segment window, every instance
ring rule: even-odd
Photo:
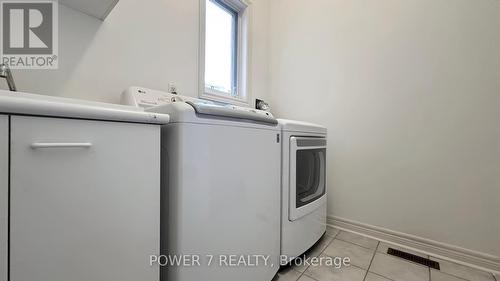
[[[238,14],[233,10],[222,3],[217,2],[213,0],[207,0],[206,6],[205,43],[205,85],[208,89],[218,91],[224,94],[233,96],[237,94],[237,84],[236,80],[237,68],[236,58],[237,44],[237,30]]]
[[[202,31],[200,37],[200,78],[201,82],[200,97],[228,102],[245,103],[248,101],[245,85],[246,85],[246,48],[247,4],[240,0],[201,0],[204,14],[201,27]]]

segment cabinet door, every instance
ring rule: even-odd
[[[149,256],[159,252],[160,139],[158,126],[138,124],[49,118],[11,116],[11,146],[10,281],[154,281],[158,281],[159,269],[149,265]]]
[[[7,264],[8,255],[7,251],[8,239],[8,139],[9,135],[8,120],[8,116],[4,115],[0,115],[0,281],[7,281]]]

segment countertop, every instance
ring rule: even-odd
[[[167,124],[170,120],[169,115],[149,112],[145,112],[141,109],[136,107],[96,102],[74,99],[18,92],[13,92],[4,90],[0,90],[0,114],[11,114],[58,117],[85,119],[126,122],[156,124]]]

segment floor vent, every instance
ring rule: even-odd
[[[409,253],[391,248],[389,248],[387,252],[387,254],[394,256],[414,262],[435,269],[440,270],[440,266],[438,262]]]

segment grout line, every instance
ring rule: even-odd
[[[373,261],[377,252],[378,246],[380,245],[380,241],[377,242],[377,247],[376,245],[375,250],[370,261],[370,263],[367,269],[364,277],[363,280],[364,281],[366,280],[368,274],[371,267]]]
[[[438,270],[434,269],[436,271],[440,272],[442,274],[459,279],[465,281],[472,281],[468,279],[463,278],[465,277],[457,276],[447,272],[443,272],[442,270]],[[430,274],[429,280],[432,281],[432,277],[431,274],[432,268],[429,267],[429,276]],[[493,277],[495,277],[494,275],[493,273]],[[475,268],[470,268],[473,269]]]
[[[337,236],[340,232],[341,231],[337,232],[337,234],[333,236],[331,236],[331,240],[330,241],[319,254],[318,256],[320,256],[323,252],[324,254],[324,252],[336,238]]]
[[[326,235],[329,237],[331,237],[331,239],[330,241],[318,255],[318,258],[328,247],[333,242],[340,232],[340,230],[336,228],[333,228],[337,230],[338,230],[336,234],[332,236]],[[300,275],[297,280],[298,281],[304,275],[314,280],[318,281],[317,279],[310,276],[306,274],[305,274],[307,270],[310,266],[310,265],[306,267],[303,272],[302,271]]]
[[[429,259],[439,262],[440,264],[444,262],[450,263],[454,265],[457,265],[461,267],[465,267],[468,271],[482,272],[485,273],[485,272],[490,274],[493,276],[493,280],[500,281],[495,274],[490,271],[484,270],[486,269],[481,269],[473,267],[468,266],[463,264],[456,263],[455,261],[446,260],[431,256],[429,256]],[[456,275],[451,273],[445,272],[440,269],[439,272],[459,279],[467,281],[472,281],[464,278],[464,277]]]
[[[310,276],[306,274],[305,275],[305,270],[299,277],[297,280],[301,280],[299,279],[303,277],[301,276],[305,276],[304,275],[311,279],[318,281],[319,281],[319,280]]]
[[[305,274],[306,270],[310,267],[310,265],[306,267],[303,272],[302,271],[297,280],[300,280],[304,274],[305,275],[308,277],[314,280],[318,281],[317,279],[313,278],[306,274]]]
[[[447,273],[440,270],[439,271],[440,273],[448,276],[453,277],[457,279],[459,279],[465,281],[471,281],[471,280],[463,278],[463,277],[456,276],[452,274]],[[432,270],[431,268],[430,270]]]
[[[343,231],[347,233],[354,234],[360,236],[364,238],[370,239],[375,241],[378,242],[376,247],[374,248],[377,249],[378,245],[380,242],[379,240],[359,234],[352,232],[350,232],[338,229],[339,231],[336,236],[335,238],[342,241],[346,242],[362,247],[366,249],[368,249],[372,250],[372,248],[367,247],[363,245],[358,244],[351,241],[348,241],[340,238],[336,238],[340,233],[341,232]]]
[[[336,234],[332,236],[328,236],[328,235],[326,236],[331,237],[331,239],[330,241],[318,255],[318,258],[326,249],[327,248],[328,248],[335,238],[340,232],[339,230]],[[310,265],[306,267],[297,280],[299,280],[305,273],[310,266]],[[317,280],[313,278],[308,275],[305,276],[307,276],[315,280]]]
[[[373,248],[369,248],[365,246],[349,241],[339,238],[334,238],[339,240],[345,242],[361,247],[365,249],[373,250]],[[378,240],[377,242],[379,242]],[[376,251],[376,248],[375,249]]]
[[[388,280],[395,281],[395,280],[382,275],[381,274],[369,271],[369,273],[376,275]]]
[[[352,264],[349,265],[351,266],[345,267],[342,268],[347,268],[354,267],[360,269],[364,271],[364,270],[368,270],[360,267],[360,266]]]
[[[365,270],[367,269],[364,269],[358,266],[352,264],[348,267],[344,267],[343,269],[349,268],[353,267],[364,271]],[[304,272],[301,276],[301,278],[303,274],[304,275],[314,280],[320,281],[319,280],[307,274],[305,274],[305,270]],[[393,280],[383,276],[379,274],[376,274],[392,281],[393,281]],[[299,278],[300,280],[300,277]]]
[[[331,240],[318,255],[318,258],[326,249],[333,241],[340,231],[340,229],[336,234],[332,236],[330,236],[325,233],[324,235],[329,237],[329,238],[331,237]],[[300,279],[305,273],[306,271],[310,266],[310,265],[306,267],[303,272],[297,271],[299,270],[291,269],[301,273],[296,281]],[[316,279],[309,276],[310,275],[305,275],[308,277],[317,281]]]
[[[306,271],[309,266],[307,267],[306,268],[303,272],[299,272],[300,274],[298,278],[296,279],[298,280],[304,275]],[[316,280],[315,278],[314,280]]]

